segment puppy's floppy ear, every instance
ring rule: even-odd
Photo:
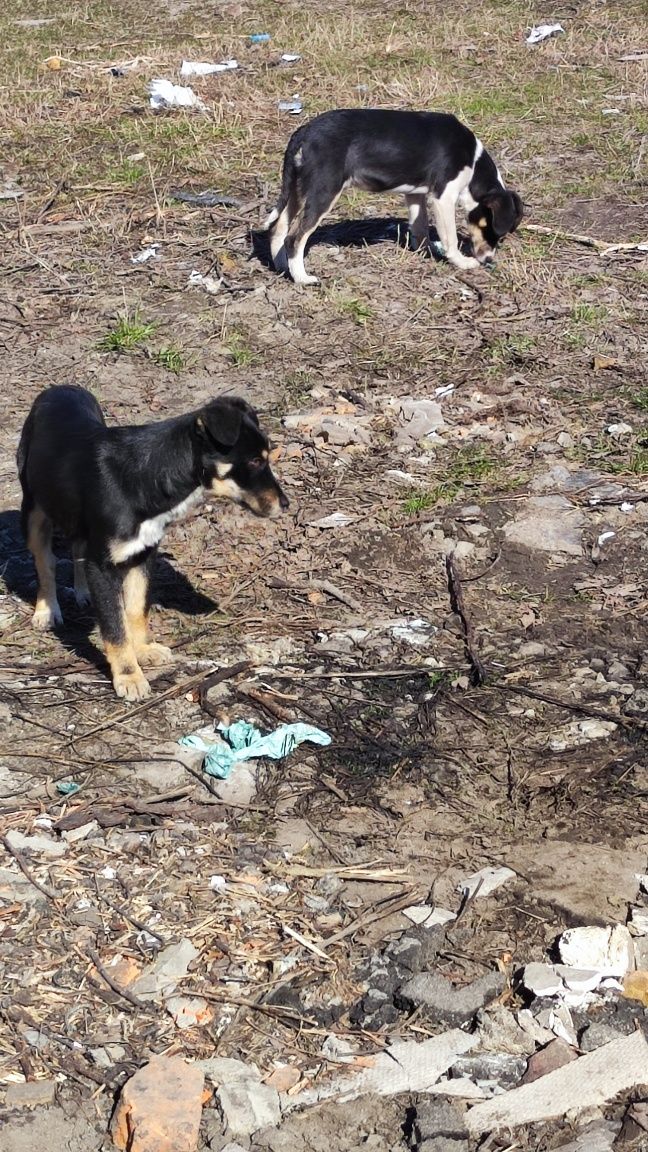
[[[484,197],[483,204],[490,210],[493,230],[498,237],[503,237],[516,229],[522,217],[522,202],[517,194],[507,191],[497,191]]]
[[[197,414],[194,426],[196,434],[201,441],[212,451],[223,453],[229,452],[239,439],[244,412],[241,407],[224,399],[212,402]]]

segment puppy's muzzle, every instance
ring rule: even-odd
[[[254,513],[265,518],[277,518],[289,508],[289,499],[277,483],[273,488],[254,493],[245,493],[242,500]]]

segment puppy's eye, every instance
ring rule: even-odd
[[[252,459],[248,462],[249,467],[253,469],[259,469],[265,466],[266,460],[261,457],[257,457]]]

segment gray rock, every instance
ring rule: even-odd
[[[626,665],[617,660],[614,660],[609,664],[607,672],[608,678],[617,681],[621,681],[629,679],[630,673]]]
[[[628,700],[623,709],[624,714],[631,716],[644,716],[648,711],[648,689],[638,688]]]
[[[461,1140],[456,1140],[452,1138],[443,1136],[432,1138],[424,1141],[417,1146],[417,1152],[468,1152],[469,1146],[467,1141]]]
[[[231,1136],[240,1137],[250,1136],[264,1127],[277,1126],[281,1119],[279,1096],[276,1090],[270,1086],[249,1080],[234,1080],[222,1084],[217,1093],[217,1099],[227,1124],[228,1132]]]
[[[531,1056],[536,1048],[535,1040],[519,1026],[510,1010],[499,1004],[493,1004],[488,1010],[480,1011],[477,1016],[477,1021],[479,1028],[479,1048],[491,1052],[506,1053],[518,1056]]]
[[[67,844],[62,841],[56,840],[44,835],[25,835],[17,830],[13,829],[7,832],[6,837],[8,843],[13,850],[23,854],[41,856],[51,859],[63,856],[67,851]]]
[[[419,1099],[416,1104],[416,1115],[413,1127],[413,1133],[418,1143],[436,1136],[444,1136],[460,1139],[468,1137],[463,1114],[457,1106],[450,1102],[439,1099]]]
[[[13,871],[8,868],[0,868],[0,896],[9,903],[26,903],[38,906],[47,905],[47,897],[41,892],[19,871]]]
[[[527,1061],[525,1057],[508,1053],[483,1052],[459,1057],[451,1069],[451,1078],[467,1077],[476,1082],[487,1081],[494,1082],[503,1087],[510,1087],[518,1084],[524,1074],[527,1067]]]
[[[403,445],[412,444],[443,428],[445,424],[440,405],[435,401],[424,399],[419,400],[409,397],[403,397],[391,402],[390,407],[396,411],[402,426],[396,432],[396,442]]]
[[[505,979],[502,973],[488,973],[463,988],[455,988],[448,980],[436,973],[428,972],[421,972],[403,985],[397,995],[397,1001],[408,1007],[424,1006],[430,1010],[434,1019],[456,1025],[463,1023],[471,1019],[479,1009],[499,995],[505,987]]]
[[[398,968],[414,974],[430,966],[435,960],[445,938],[445,931],[442,925],[407,932],[385,950],[385,957],[396,964]]]
[[[579,1043],[580,1048],[583,1053],[591,1052],[607,1043],[617,1039],[622,1032],[619,1028],[604,1022],[593,1022],[586,1027],[580,1036]]]
[[[525,504],[524,509],[516,519],[507,523],[504,527],[504,534],[510,542],[535,550],[578,556],[582,555],[581,533],[585,523],[583,513],[563,496],[531,497]]]
[[[6,1097],[6,1108],[31,1108],[50,1105],[55,1101],[56,1083],[52,1080],[38,1080],[22,1083],[11,1083],[7,1086]]]

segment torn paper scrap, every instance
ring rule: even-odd
[[[466,1115],[466,1122],[469,1132],[475,1136],[487,1132],[563,1118],[567,1112],[581,1112],[600,1107],[620,1093],[648,1081],[648,1042],[642,1032],[638,1031],[629,1036],[615,1040],[547,1074],[534,1082],[513,1089],[492,1099],[476,1104]]]
[[[510,880],[516,878],[516,873],[509,868],[488,866],[462,880],[458,886],[458,890],[470,896],[485,897]]]
[[[230,59],[219,63],[195,62],[183,60],[180,70],[180,77],[185,78],[193,76],[199,77],[237,69],[239,66],[237,60]]]
[[[131,258],[131,264],[145,264],[148,260],[160,258],[157,250],[159,247],[158,243],[153,245],[142,250]]]
[[[205,105],[196,95],[191,88],[173,84],[171,81],[163,79],[154,79],[149,84],[148,89],[150,96],[150,106],[157,110],[169,108],[188,107],[194,107],[204,109]]]
[[[561,24],[543,24],[533,27],[526,39],[526,43],[530,45],[534,45],[542,41],[559,33],[564,33],[565,31]]]
[[[301,723],[287,724],[264,736],[254,725],[246,721],[239,721],[229,725],[219,724],[218,729],[228,743],[220,741],[208,744],[197,734],[189,735],[178,740],[181,745],[196,748],[206,753],[204,767],[206,773],[225,780],[236,763],[265,757],[276,760],[284,759],[300,744],[307,741],[324,747],[332,742],[329,734],[311,725]]]

